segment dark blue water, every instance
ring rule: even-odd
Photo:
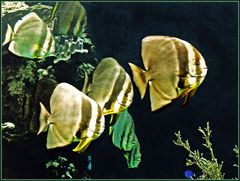
[[[237,176],[237,168],[232,166],[237,160],[232,148],[237,144],[238,122],[237,112],[238,108],[237,102],[238,98],[237,84],[238,78],[238,49],[237,44],[238,40],[237,29],[237,3],[173,3],[169,2],[149,3],[145,2],[131,3],[125,3],[83,3],[87,10],[88,20],[88,31],[96,47],[96,51],[99,59],[110,56],[115,57],[131,75],[127,62],[131,62],[143,68],[140,52],[141,41],[145,36],[152,35],[164,35],[175,36],[191,43],[201,52],[205,59],[208,67],[208,73],[204,81],[191,101],[188,107],[180,109],[181,101],[176,102],[160,112],[152,113],[150,110],[149,96],[148,91],[142,102],[136,88],[134,102],[129,109],[134,119],[136,126],[136,131],[141,145],[142,155],[142,161],[138,170],[130,171],[123,171],[125,168],[119,169],[119,162],[115,160],[116,155],[112,149],[109,149],[101,144],[101,152],[98,153],[96,160],[96,178],[127,178],[131,175],[136,178],[184,178],[184,171],[189,169],[185,165],[185,159],[189,153],[173,144],[174,132],[181,130],[183,137],[189,139],[190,143],[194,149],[199,149],[207,155],[206,150],[202,146],[201,134],[197,130],[199,126],[204,127],[208,121],[212,130],[212,139],[214,152],[219,161],[224,161],[223,171],[225,174],[225,178],[231,178]]]
[[[135,122],[136,132],[141,146],[142,160],[138,169],[127,169],[127,165],[122,152],[113,146],[107,130],[97,140],[93,141],[87,151],[82,155],[73,154],[69,148],[64,148],[58,152],[79,164],[86,162],[87,154],[92,156],[92,165],[91,178],[106,178],[171,179],[183,179],[185,170],[192,170],[196,175],[201,174],[196,167],[186,167],[185,163],[188,153],[182,148],[178,147],[173,144],[175,137],[174,133],[180,130],[184,139],[188,139],[193,149],[199,149],[209,159],[209,154],[202,144],[201,134],[197,130],[199,126],[204,127],[208,121],[212,130],[212,140],[214,152],[219,162],[224,161],[223,170],[226,178],[237,177],[237,168],[232,166],[238,161],[233,151],[234,145],[238,144],[238,61],[238,26],[237,22],[238,8],[237,3],[208,2],[194,3],[159,2],[151,3],[143,2],[133,3],[128,2],[124,3],[82,2],[86,9],[88,18],[88,33],[96,48],[96,53],[98,60],[110,56],[116,58],[131,76],[132,75],[127,62],[131,62],[143,68],[140,52],[141,40],[147,35],[163,35],[174,36],[189,42],[197,48],[205,58],[208,69],[208,73],[203,83],[198,89],[196,94],[186,108],[180,108],[182,101],[177,101],[160,111],[153,113],[150,110],[149,91],[142,101],[135,86],[134,101],[129,110]],[[41,143],[43,148],[45,147],[41,140],[45,139],[44,135],[37,138],[33,137],[34,142],[29,141],[19,146],[11,145],[5,150],[8,154],[8,164],[3,166],[11,168],[7,174],[14,178],[45,178],[43,169],[45,162],[54,152],[44,156],[46,150],[36,150],[37,144]],[[79,166],[79,171],[85,168]]]

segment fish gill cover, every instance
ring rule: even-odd
[[[65,178],[69,179],[116,178],[163,178],[214,179],[231,178],[236,177],[237,170],[234,166],[240,165],[236,161],[239,151],[236,141],[237,124],[236,77],[237,64],[236,21],[237,3],[174,3],[152,2],[134,3],[50,2],[16,2],[6,1],[1,3],[2,28],[2,100],[3,164],[3,178],[10,179]],[[191,138],[191,148],[188,141],[182,140],[180,132],[176,134],[177,138],[176,145],[184,147],[190,153],[186,163],[190,168],[184,166],[186,154],[175,148],[172,142],[175,131],[180,130]],[[204,124],[208,120],[212,126],[198,129],[203,135],[205,150],[195,150],[194,147],[199,148],[200,140],[193,130]],[[184,109],[179,108],[179,100],[184,97]],[[210,136],[213,129],[214,134],[210,142]]]

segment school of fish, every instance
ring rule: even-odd
[[[38,134],[47,131],[47,141],[46,145],[48,149],[66,146],[75,142],[80,142],[72,151],[80,153],[86,150],[90,143],[101,135],[105,128],[105,115],[112,115],[111,124],[114,120],[114,124],[111,128],[112,140],[115,146],[125,151],[125,158],[127,159],[129,168],[133,168],[137,167],[141,160],[140,145],[135,133],[135,129],[133,120],[127,109],[133,102],[134,91],[131,78],[117,60],[111,57],[107,57],[102,59],[93,72],[92,80],[89,84],[87,76],[82,91],[67,83],[52,83],[51,93],[45,93],[51,98],[43,102],[39,101],[40,109],[39,120],[40,124]],[[151,111],[155,111],[164,107],[179,98],[184,98],[183,105],[187,105],[189,101],[194,95],[197,89],[204,79],[207,73],[207,67],[204,59],[198,50],[189,43],[176,37],[164,36],[148,36],[142,39],[142,44],[141,55],[145,70],[131,63],[129,65],[132,71],[133,79],[140,93],[142,99],[144,98],[148,85],[151,105]],[[53,33],[36,13],[32,12],[26,15],[14,25],[14,32],[9,24],[3,44],[3,46],[8,46],[9,51],[18,56],[34,59],[35,58],[43,58],[50,54],[54,54],[55,48],[55,44],[54,35],[73,35],[78,37],[86,27],[87,21],[85,8],[78,2],[57,2],[52,11],[50,19],[55,19],[54,24]],[[45,84],[46,90],[49,84]]]

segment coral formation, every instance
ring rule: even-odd
[[[189,157],[186,161],[186,165],[189,166],[196,165],[202,172],[202,174],[197,178],[200,179],[224,179],[224,173],[222,173],[222,170],[223,162],[219,163],[218,162],[217,158],[215,156],[212,148],[212,144],[210,140],[212,130],[211,130],[208,121],[207,124],[206,128],[202,128],[200,127],[199,126],[198,131],[202,133],[202,137],[205,142],[203,145],[205,147],[210,151],[211,157],[210,159],[205,158],[203,154],[198,150],[192,150],[188,141],[189,140],[182,140],[182,137],[180,131],[177,132],[179,133],[175,133],[177,140],[173,142],[176,145],[185,148],[189,153]]]

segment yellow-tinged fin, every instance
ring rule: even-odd
[[[184,101],[182,105],[182,107],[186,107],[189,103],[192,97],[195,95],[197,88],[193,88],[195,89],[191,89],[185,96]]]
[[[76,148],[73,149],[74,152],[81,153],[85,151],[93,139],[91,138],[87,138],[83,139],[81,138],[79,143]]]
[[[129,65],[132,71],[134,81],[139,90],[141,97],[142,100],[144,96],[146,91],[148,81],[146,77],[146,71],[143,70],[137,66],[131,63],[129,63]]]
[[[10,25],[8,23],[7,27],[6,36],[5,34],[5,39],[2,45],[8,44],[12,39],[13,35],[14,34],[12,29]]]
[[[40,107],[41,111],[40,109],[40,114],[39,118],[40,124],[39,130],[37,134],[37,135],[41,133],[42,132],[46,132],[49,125],[48,124],[48,120],[50,115],[49,113],[42,103],[40,101]]]

